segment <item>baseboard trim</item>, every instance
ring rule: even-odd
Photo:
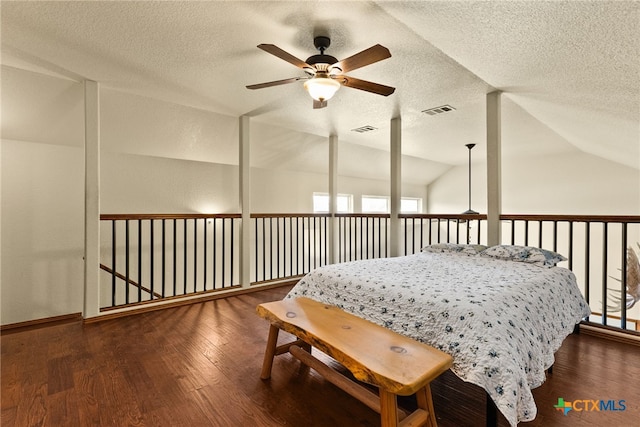
[[[281,282],[257,285],[252,285],[248,288],[239,288],[231,289],[217,293],[211,293],[200,297],[177,300],[169,302],[161,303],[154,305],[139,305],[136,307],[117,312],[109,312],[111,313],[84,319],[84,323],[88,324],[140,314],[161,310],[200,303],[218,299],[230,297],[255,292],[272,288],[276,288],[295,284],[298,280],[288,280]]]
[[[26,321],[3,325],[0,325],[0,334],[9,333],[42,327],[46,327],[64,323],[76,322],[82,320],[82,313],[78,312],[79,313],[74,313],[57,316]]]
[[[0,334],[7,334],[62,324],[66,323],[77,322],[92,323],[117,318],[175,307],[186,305],[199,303],[222,298],[254,292],[271,288],[275,288],[290,285],[297,283],[297,279],[293,280],[287,280],[280,282],[264,282],[253,284],[248,289],[235,289],[228,293],[224,292],[217,294],[211,294],[197,298],[186,299],[153,306],[143,306],[125,311],[84,319],[81,312],[49,317],[14,323],[4,325],[0,325]]]
[[[605,327],[601,325],[595,326],[583,323],[580,323],[579,334],[591,335],[602,338],[633,345],[640,346],[640,335],[635,331],[621,332]]]

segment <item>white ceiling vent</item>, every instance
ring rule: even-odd
[[[447,104],[441,106],[424,110],[422,112],[432,116],[435,115],[449,112],[457,110],[455,108]]]
[[[369,125],[366,125],[358,128],[352,129],[352,131],[360,133],[363,133],[372,131],[377,130],[377,128]]]

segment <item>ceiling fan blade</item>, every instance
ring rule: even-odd
[[[272,44],[261,44],[257,46],[257,47],[273,55],[290,63],[295,66],[303,69],[306,68],[312,68],[305,62],[292,55],[278,47]]]
[[[333,78],[337,80],[344,86],[365,91],[385,96],[388,96],[395,92],[395,88],[393,87],[387,86],[380,84],[367,81],[343,75],[338,75]]]
[[[338,67],[345,73],[379,61],[391,57],[390,51],[385,47],[379,44],[378,44],[353,55],[334,64],[332,67]]]
[[[251,89],[258,89],[275,86],[287,84],[295,82],[303,79],[307,79],[304,77],[296,77],[292,78],[286,79],[256,84],[246,86],[246,88]]]
[[[325,99],[324,101],[313,100],[313,107],[314,109],[318,109],[327,107],[328,103]]]

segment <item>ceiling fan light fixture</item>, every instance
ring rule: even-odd
[[[304,87],[313,99],[313,109],[326,108],[328,100],[339,90],[340,86],[344,86],[384,96],[388,96],[395,92],[395,88],[343,75],[344,72],[349,72],[391,57],[389,50],[383,46],[378,44],[339,61],[334,56],[324,54],[331,41],[327,36],[316,36],[314,40],[314,45],[321,53],[314,55],[303,61],[273,44],[258,44],[258,48],[287,62],[304,71],[306,76],[279,80],[258,84],[246,85],[247,89],[260,89],[292,83],[305,79]]]
[[[317,75],[313,78],[308,80],[303,85],[313,99],[317,101],[327,101],[333,97],[340,87],[340,83],[330,77]]]

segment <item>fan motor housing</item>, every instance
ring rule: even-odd
[[[317,54],[310,57],[306,60],[306,63],[310,65],[322,64],[326,64],[331,65],[339,61],[334,57],[330,55],[321,54]]]
[[[320,52],[320,54],[314,55],[308,58],[306,61],[307,64],[314,66],[317,64],[326,64],[329,66],[338,62],[336,58],[330,55],[325,55],[324,51],[330,46],[331,42],[330,38],[326,36],[315,36],[314,39],[314,45]]]

